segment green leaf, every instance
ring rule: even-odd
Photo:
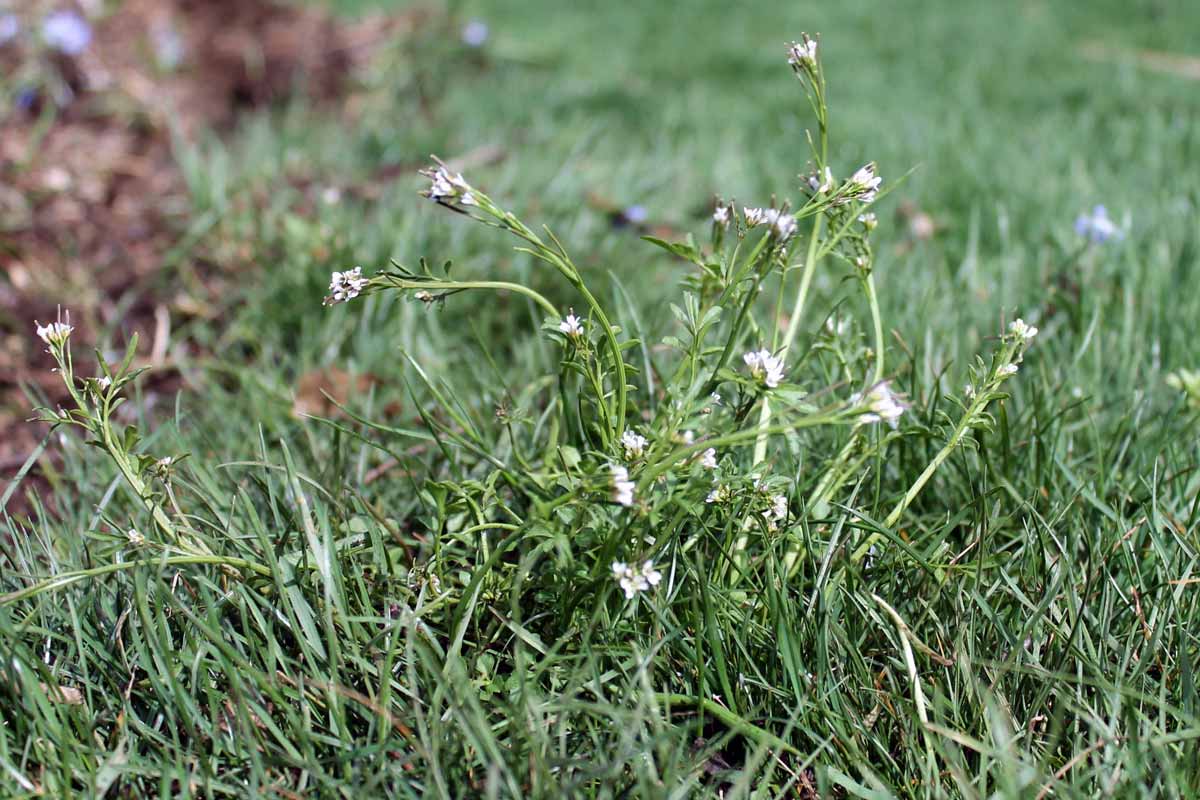
[[[650,236],[643,236],[642,239],[655,245],[680,258],[700,266],[704,266],[704,261],[699,251],[692,242],[684,243],[672,243],[656,237]]]

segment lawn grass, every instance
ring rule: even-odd
[[[190,453],[171,478],[183,514],[212,552],[268,565],[264,580],[130,548],[123,532],[151,525],[102,456],[71,436],[54,438],[65,465],[53,479],[55,512],[3,520],[0,591],[17,593],[38,578],[124,562],[130,567],[1,602],[0,785],[9,794],[149,796],[759,796],[1193,796],[1200,788],[1194,662],[1199,615],[1193,583],[1200,513],[1196,414],[1164,381],[1168,371],[1197,366],[1195,133],[1200,112],[1195,80],[1140,69],[1126,50],[1188,51],[1200,12],[1185,3],[1056,3],[799,5],[767,10],[720,3],[573,8],[533,1],[467,4],[456,13],[488,20],[492,37],[481,55],[454,43],[457,22],[432,26],[389,53],[352,122],[299,105],[247,120],[230,139],[180,146],[201,241],[192,257],[221,259],[248,246],[255,266],[229,290],[217,319],[176,332],[213,356],[181,361],[189,385],[171,413],[143,423],[149,453]],[[383,295],[323,310],[319,304],[331,269],[453,259],[457,275],[527,281],[562,306],[572,299],[502,241],[418,199],[419,178],[380,179],[380,168],[499,148],[468,177],[566,242],[630,330],[652,345],[675,329],[667,308],[684,271],[601,209],[643,205],[654,223],[703,234],[714,192],[761,205],[807,170],[809,112],[783,60],[783,45],[804,30],[822,33],[840,174],[874,158],[889,182],[916,168],[882,205],[876,272],[895,376],[914,406],[889,460],[801,529],[812,558],[794,581],[764,581],[754,613],[704,565],[681,559],[670,600],[641,602],[630,615],[606,599],[521,591],[521,575],[580,566],[554,531],[490,531],[482,551],[449,487],[487,478],[477,463],[433,446],[417,412],[433,404],[410,359],[480,424],[558,362],[531,308],[511,297],[452,300],[437,312]],[[879,526],[896,499],[943,444],[969,360],[1017,313],[1043,328],[990,433],[952,456],[865,568],[851,561],[848,543]],[[332,366],[377,378],[349,409],[390,429],[295,419],[292,392],[300,376]],[[1099,202],[1130,224],[1125,240],[1084,249],[1071,228],[1075,215]],[[775,471],[813,481],[803,448],[781,448]],[[913,236],[902,202],[936,221],[932,239]],[[837,275],[818,274],[814,290],[825,306],[844,295]],[[342,187],[341,200],[306,208],[312,185]],[[502,580],[487,561],[510,545]],[[1081,54],[1090,42],[1110,49],[1099,62]],[[424,570],[436,550],[440,589]]]

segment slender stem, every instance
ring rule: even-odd
[[[450,291],[480,289],[505,290],[524,295],[531,299],[553,317],[558,318],[560,314],[554,305],[542,295],[526,286],[516,283],[500,281],[440,281],[410,280],[388,276],[392,286],[402,289],[417,289]]]
[[[678,448],[645,467],[638,484],[638,490],[643,491],[656,479],[677,463],[711,447],[717,448],[741,443],[756,438],[760,433],[757,428],[748,428],[731,433],[703,440]],[[768,434],[781,433],[837,422],[844,421],[844,413],[842,408],[832,412],[820,413],[794,420],[786,424],[767,427]]]
[[[151,514],[155,522],[163,533],[178,541],[178,536],[173,524],[159,505],[150,498],[148,490],[142,480],[128,464],[126,454],[112,441],[112,431],[106,419],[100,422],[102,439],[106,449],[117,465],[123,477],[132,489],[137,497]]]
[[[802,275],[796,299],[782,345],[777,356],[785,363],[791,346],[794,341],[818,260],[817,247],[823,220],[823,215],[817,215],[814,220]],[[769,425],[771,416],[769,397],[764,395],[759,422],[760,435],[757,441],[752,462],[755,466],[765,460],[767,441],[765,431]]]
[[[717,373],[726,366],[737,343],[750,309],[756,298],[762,278],[760,274],[755,280],[753,286],[748,290],[721,355],[713,369],[703,393],[707,394],[715,390],[718,382]],[[753,270],[763,249],[771,236],[765,234],[747,257],[746,266],[730,279],[727,292],[738,285],[748,273]]]
[[[878,383],[883,379],[884,371],[884,346],[881,316],[873,278],[873,272],[867,274],[863,281],[872,317],[875,345],[875,368],[872,383]]]
[[[817,215],[814,220],[804,267],[801,280],[793,310],[780,352],[781,358],[785,358],[797,334],[802,314],[815,270],[816,265],[820,259],[817,248],[819,238],[823,221],[823,215]]]
[[[583,295],[602,327],[613,359],[616,376],[616,406],[613,418],[615,434],[614,440],[619,440],[624,431],[626,407],[626,389],[627,377],[621,349],[612,326],[599,303],[587,288],[582,279],[577,275],[575,283],[577,288]],[[602,395],[599,399],[602,407],[606,406],[605,399]]]
[[[994,369],[987,386],[978,391],[974,400],[960,419],[947,442],[925,468],[883,522],[885,528],[893,528],[899,521],[904,512],[920,493],[936,471],[957,447],[970,429],[976,425],[985,407],[993,398],[993,390],[1003,378]],[[882,534],[877,532],[870,535],[854,552],[851,559],[856,563],[866,556],[871,547],[882,538]],[[1004,350],[998,364],[1006,364],[1011,363],[1016,350],[1016,345],[1011,345]]]

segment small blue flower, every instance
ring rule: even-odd
[[[486,22],[478,19],[472,19],[466,23],[462,29],[461,36],[463,43],[470,47],[475,48],[483,46],[489,37],[490,31],[489,27]]]
[[[649,214],[647,209],[643,205],[636,204],[630,206],[624,210],[623,215],[628,222],[634,224],[640,224],[645,222],[648,218]]]
[[[1075,230],[1078,235],[1096,244],[1101,244],[1112,239],[1120,240],[1124,233],[1109,216],[1104,205],[1096,205],[1090,214],[1082,214],[1075,220]]]
[[[14,103],[17,109],[23,111],[28,111],[32,109],[38,100],[39,94],[36,88],[30,87],[26,87],[19,90],[16,95]]]
[[[86,49],[92,39],[92,30],[86,20],[73,11],[58,11],[47,16],[42,25],[42,38],[48,46],[66,55],[77,56]]]

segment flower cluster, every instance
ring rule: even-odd
[[[763,518],[765,519],[769,530],[773,531],[777,529],[779,523],[784,521],[787,517],[788,511],[788,501],[786,495],[782,494],[775,494],[769,497],[769,506],[762,513]]]
[[[45,343],[53,347],[56,346],[60,347],[64,345],[74,329],[71,325],[61,322],[54,322],[43,326],[37,323],[36,333]]]
[[[883,178],[876,174],[876,165],[872,162],[863,166],[852,175],[845,188],[844,200],[856,200],[866,203],[872,202],[876,197]]]
[[[813,198],[832,196],[827,198],[833,206],[843,206],[855,201],[870,203],[876,199],[882,178],[876,174],[876,165],[872,161],[856,170],[842,186],[836,181],[828,165],[806,177],[806,185]],[[876,228],[877,220],[873,214],[863,214],[857,218],[868,232]]]
[[[652,562],[646,560],[638,570],[631,565],[615,560],[612,565],[612,573],[613,577],[624,592],[626,599],[631,599],[638,593],[647,591],[661,582],[662,577],[661,573],[654,569]]]
[[[898,425],[897,421],[907,408],[907,404],[891,388],[890,381],[884,380],[874,385],[865,393],[856,393],[849,399],[852,406],[866,406],[867,410],[858,417],[858,423],[863,424],[871,424],[885,421],[894,428]]]
[[[768,388],[775,388],[782,382],[784,374],[783,360],[764,349],[745,353],[742,360],[749,368],[751,376],[760,382]]]
[[[718,504],[727,502],[733,498],[733,491],[728,485],[718,482],[706,497],[705,502],[708,504]]]
[[[361,267],[357,267],[343,272],[336,271],[332,273],[329,289],[330,294],[323,300],[326,306],[348,301],[358,296],[368,283],[368,279],[362,276]]]
[[[459,205],[475,205],[476,201],[472,193],[472,189],[460,173],[453,173],[443,164],[439,161],[435,165],[419,172],[431,180],[430,186],[420,194],[441,204],[450,206]]]
[[[621,442],[626,460],[631,461],[639,459],[644,455],[648,442],[645,437],[631,430],[626,430],[622,435]]]
[[[703,468],[713,470],[718,467],[717,454],[715,448],[710,447],[701,453],[700,463]]]
[[[622,506],[628,507],[633,505],[635,484],[629,478],[628,470],[624,466],[613,464],[610,465],[611,477],[610,497],[612,501]]]
[[[1036,327],[1028,324],[1019,318],[1010,323],[1008,330],[1010,334],[1017,340],[1021,342],[1027,342],[1035,337],[1040,330]]]
[[[806,73],[811,74],[817,67],[818,44],[817,40],[804,33],[800,41],[791,43],[788,48],[788,62],[797,73]]]
[[[797,226],[795,218],[784,209],[747,207],[743,211],[743,217],[748,227],[755,227],[759,225],[769,225],[773,236],[782,241],[786,241],[795,233]]]
[[[1014,375],[1020,370],[1018,365],[1022,362],[1024,349],[1032,339],[1038,335],[1039,329],[1035,326],[1028,324],[1022,318],[1018,318],[1009,323],[1007,339],[1012,343],[1011,361],[999,367],[996,374],[1002,379]]]
[[[723,228],[728,226],[732,218],[734,209],[732,203],[727,203],[719,200],[715,206],[712,216],[714,224]]]
[[[573,313],[569,313],[559,324],[559,331],[571,338],[576,338],[582,336],[584,332],[583,327],[583,321]]]

